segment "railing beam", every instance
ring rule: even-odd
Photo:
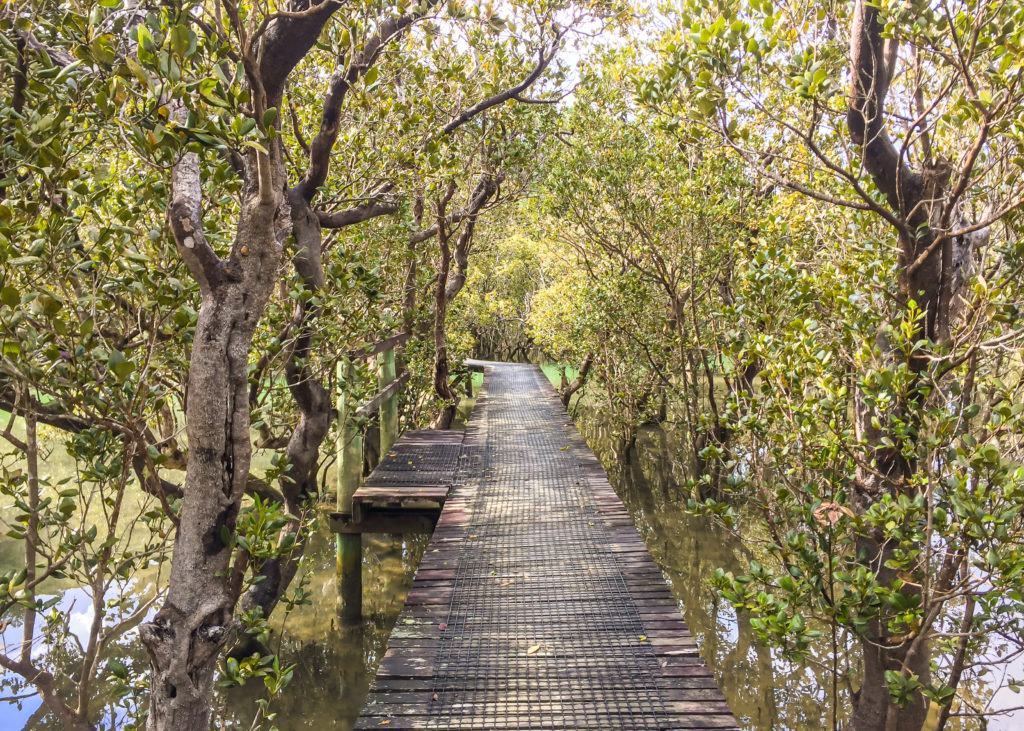
[[[349,350],[347,356],[352,359],[359,359],[368,358],[394,348],[405,343],[412,337],[412,333],[408,332],[401,332],[370,344]]]
[[[410,379],[410,373],[406,371],[392,381],[373,397],[355,410],[355,415],[361,417],[367,417],[378,411],[381,405],[390,397],[397,394],[397,391]]]

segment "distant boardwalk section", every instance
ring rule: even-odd
[[[555,392],[538,368],[527,365],[487,363],[484,385],[462,443],[454,483],[384,657],[356,728],[421,729],[736,729],[736,721],[697,650],[665,582],[596,459],[567,416]]]

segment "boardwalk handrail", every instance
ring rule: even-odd
[[[381,405],[390,398],[397,394],[398,390],[410,379],[410,372],[407,370],[392,381],[373,397],[355,410],[355,415],[361,417],[366,417],[376,413]]]
[[[361,483],[363,462],[363,439],[358,420],[378,413],[380,429],[380,452],[386,455],[398,437],[398,391],[411,377],[408,370],[397,376],[394,349],[408,341],[412,335],[410,331],[403,331],[363,346],[349,350],[337,363],[337,396],[339,427],[336,445],[336,506],[338,513],[352,514],[352,497]],[[336,541],[337,571],[346,578],[347,593],[361,595],[361,536],[356,534],[338,534]],[[378,392],[367,401],[355,408],[350,408],[348,390],[354,375],[354,361],[371,358],[378,356]],[[354,605],[353,611],[359,612],[359,602],[346,602],[347,606]]]
[[[398,333],[391,335],[372,343],[349,350],[346,354],[350,359],[359,359],[368,358],[395,348],[405,343],[412,337],[412,333],[408,331],[403,331]]]

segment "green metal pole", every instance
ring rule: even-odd
[[[381,459],[385,456],[391,449],[397,438],[398,432],[398,396],[396,392],[388,397],[379,409],[380,437]],[[396,379],[396,370],[394,350],[390,349],[381,354],[379,366],[379,386],[382,390]]]
[[[362,437],[355,424],[350,409],[348,389],[353,375],[353,368],[351,362],[346,367],[338,363],[338,382],[339,424],[337,450],[337,511],[352,516],[353,495],[360,483],[362,470]],[[353,621],[360,621],[362,592],[361,579],[362,567],[361,563],[362,551],[361,535],[357,533],[341,533],[336,535],[336,552],[337,568],[340,584],[344,618]]]

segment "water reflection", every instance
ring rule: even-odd
[[[709,666],[743,729],[763,731],[833,728],[833,709],[840,729],[849,715],[851,677],[855,677],[856,651],[849,652],[842,634],[833,640],[824,626],[822,638],[811,645],[807,660],[793,662],[759,643],[745,618],[738,618],[731,605],[720,600],[707,583],[716,568],[744,574],[752,557],[767,565],[773,560],[762,547],[765,538],[756,534],[756,521],[742,521],[743,507],[739,507],[743,529],[743,539],[708,520],[687,513],[689,466],[672,455],[687,454],[671,432],[658,427],[645,427],[629,442],[616,437],[599,410],[589,409],[576,422],[609,473],[611,483],[629,511],[650,552],[663,571]],[[985,724],[976,719],[950,718],[946,728],[952,731],[1024,729],[1024,711],[990,718]],[[982,700],[974,705],[983,707],[997,687],[991,708],[1016,707],[1011,691],[996,679],[990,686],[975,681],[963,683],[963,696]],[[935,727],[933,714],[924,731]]]
[[[589,411],[578,420],[584,435],[607,469],[613,486],[627,507],[646,544],[666,576],[705,658],[743,728],[758,731],[832,728],[833,693],[832,678],[846,671],[853,660],[840,651],[834,667],[831,641],[827,635],[812,649],[808,662],[794,663],[760,644],[748,626],[728,604],[719,600],[705,583],[717,567],[741,574],[752,557],[763,561],[756,534],[743,539],[685,511],[689,467],[672,456],[686,453],[667,431],[657,427],[642,428],[628,451],[613,435],[598,411]],[[279,653],[282,665],[296,665],[292,682],[273,703],[274,724],[283,731],[302,729],[351,730],[429,539],[428,535],[363,535],[363,620],[355,625],[342,622],[333,538],[324,520],[310,540],[304,566],[311,604],[275,614],[272,648]],[[32,691],[13,676],[0,674],[0,712],[0,729],[51,729],[59,726],[42,712],[37,696],[17,697]],[[264,687],[258,678],[245,686],[220,692],[224,709],[217,721],[222,728],[249,729]],[[90,599],[85,590],[62,585],[59,609],[77,629],[89,624]],[[120,638],[112,652],[144,668],[145,658],[133,628]],[[20,558],[9,541],[0,541],[0,565],[14,565]],[[848,713],[848,686],[835,687],[840,720]],[[1023,720],[1010,718],[993,720],[988,729],[1022,728]],[[123,721],[112,705],[101,726],[116,729]],[[17,619],[3,631],[3,641],[18,642]],[[151,584],[137,598],[141,603],[154,596]],[[984,689],[978,687],[976,696],[985,697]],[[73,657],[62,666],[74,667]]]
[[[812,663],[802,665],[790,662],[758,642],[746,621],[738,621],[733,607],[717,598],[706,582],[717,567],[742,574],[752,556],[750,545],[705,519],[685,512],[687,468],[674,459],[671,438],[661,427],[644,427],[628,446],[615,438],[598,415],[583,415],[580,428],[608,471],[611,483],[629,511],[650,552],[663,571],[708,664],[743,728],[750,729],[816,729],[832,727],[832,683],[823,684]],[[818,648],[823,658],[830,655],[830,646]]]
[[[334,538],[325,525],[320,526],[306,550],[312,604],[299,607],[286,616],[275,617],[276,635],[270,646],[278,652],[282,665],[296,664],[293,681],[273,702],[271,711],[278,714],[273,723],[282,731],[305,729],[335,729],[347,731],[353,727],[380,659],[386,649],[388,638],[410,588],[413,576],[429,540],[426,534],[400,535],[363,534],[363,621],[354,625],[343,622],[335,564]],[[255,711],[255,700],[262,696],[262,683],[251,679],[246,686],[224,693],[230,714],[224,726],[248,728]]]

